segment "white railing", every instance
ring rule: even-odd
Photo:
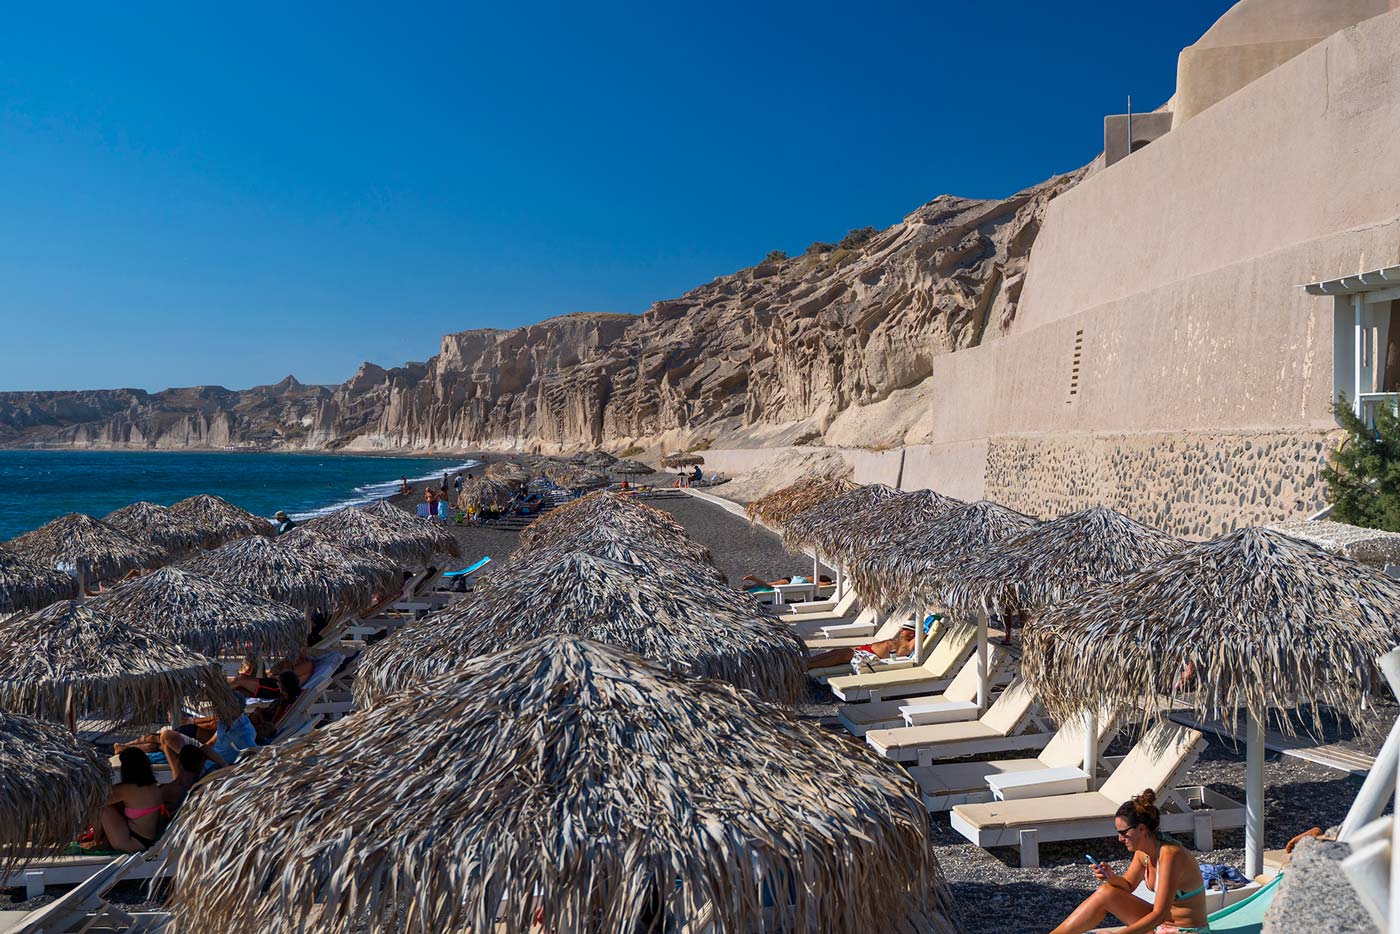
[[[1389,407],[1393,413],[1400,409],[1400,393],[1361,393],[1358,398],[1358,415],[1368,428],[1374,428],[1376,412],[1382,406]]]

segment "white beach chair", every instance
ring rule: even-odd
[[[154,930],[153,916],[132,915],[107,902],[104,896],[117,882],[129,879],[149,879],[155,876],[161,863],[159,855],[144,852],[118,857],[101,857],[102,863],[97,868],[86,870],[87,874],[70,890],[37,911],[16,913],[0,912],[0,934],[59,934],[63,932],[78,931],[105,934],[109,932],[138,932]],[[42,893],[42,886],[37,893],[30,892],[30,898]]]
[[[808,635],[801,634],[805,645],[812,651],[822,651],[832,648],[853,646],[894,637],[905,622],[914,621],[915,613],[901,607],[882,618],[874,609],[865,611],[852,620],[827,622],[819,626],[818,630]]]
[[[979,711],[976,701],[978,688],[977,658],[970,655],[942,692],[891,700],[838,705],[837,715],[842,724],[855,736],[863,737],[871,730],[895,728],[905,723],[905,708],[928,708],[931,713],[936,710],[941,718],[927,722],[946,722],[974,719]],[[995,679],[1001,680],[1010,661],[1009,651],[1003,646],[989,647],[988,659],[989,671]]]
[[[1019,750],[1044,748],[1052,735],[1048,732],[1026,732],[1035,719],[1038,705],[1031,689],[1019,679],[1006,689],[979,720],[957,723],[939,723],[923,726],[908,726],[866,732],[866,741],[880,756],[899,762],[917,761],[922,766],[938,760]]]
[[[1198,850],[1213,850],[1213,830],[1244,826],[1244,806],[1201,786],[1185,787],[1176,786],[1207,744],[1199,731],[1168,722],[1153,726],[1098,790],[1040,798],[1025,798],[955,806],[950,813],[951,827],[980,847],[1020,846],[1022,867],[1033,868],[1039,865],[1038,842],[1106,838],[1114,834],[1114,815],[1123,802],[1151,787],[1157,792],[1161,813],[1161,830],[1176,834],[1193,833]]]
[[[992,801],[999,787],[1005,797],[1045,796],[1091,790],[1096,780],[1084,770],[1084,718],[1076,717],[1062,724],[1037,757],[971,762],[954,762],[910,767],[908,771],[919,787],[921,799],[931,812],[949,810],[956,805]],[[1118,733],[1117,716],[1101,714],[1095,721],[1097,729],[1096,747],[1100,755]],[[1037,794],[1031,788],[1042,789]]]
[[[976,626],[964,623],[947,623],[942,636],[932,648],[923,662],[903,669],[830,678],[828,685],[836,696],[845,702],[872,701],[932,692],[949,679],[975,647]]]
[[[805,604],[795,604],[779,615],[779,619],[786,622],[797,622],[814,619],[832,620],[853,617],[857,612],[860,601],[853,590],[848,589],[838,601],[815,601]]]

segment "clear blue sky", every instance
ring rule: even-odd
[[[1089,161],[1101,147],[1103,114],[1122,111],[1127,93],[1146,109],[1171,96],[1177,54],[1229,6],[1228,0],[1159,3],[923,2],[904,3],[504,4],[33,4],[8,8],[0,25],[0,390],[264,384],[292,372],[305,382],[341,382],[366,358],[389,366],[433,354],[441,334],[476,327],[511,327],[569,311],[635,311],[758,260],[771,248],[793,252],[861,225],[887,226],[939,193],[999,197]]]

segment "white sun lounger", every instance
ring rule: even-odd
[[[1084,718],[1076,717],[1061,725],[1036,758],[1005,759],[988,761],[943,763],[910,767],[908,771],[919,787],[921,799],[931,812],[948,810],[958,805],[994,800],[993,780],[1016,776],[1019,782],[1001,782],[1004,792],[1015,784],[1014,795],[1027,798],[1032,779],[1039,779],[1041,788],[1066,788],[1071,791],[1090,790],[1094,782],[1084,769]],[[1103,715],[1097,718],[1097,747],[1100,754],[1118,733],[1117,718]]]
[[[1175,834],[1193,833],[1198,850],[1213,850],[1213,830],[1244,826],[1244,806],[1204,787],[1176,787],[1207,743],[1199,731],[1169,722],[1153,726],[1098,791],[954,806],[949,816],[952,827],[979,847],[1020,846],[1022,867],[1033,868],[1039,865],[1038,843],[1111,837],[1114,831],[1114,815],[1123,802],[1151,787],[1158,793],[1162,830]]]
[[[1006,689],[979,720],[959,723],[946,723],[868,731],[865,738],[868,744],[882,757],[899,762],[917,761],[922,766],[938,760],[1027,749],[1041,749],[1048,743],[1051,734],[1047,732],[1027,733],[1038,707],[1033,691],[1019,679]]]
[[[922,664],[899,670],[834,677],[827,683],[837,697],[846,702],[875,701],[936,691],[940,683],[948,680],[975,647],[976,627],[966,623],[949,623],[944,628],[944,633]]]
[[[779,619],[786,622],[798,622],[806,620],[819,619],[834,620],[854,616],[859,601],[853,590],[848,589],[838,601],[814,601],[804,604],[793,604],[788,611],[778,615]]]
[[[894,637],[904,623],[912,621],[916,616],[913,612],[902,609],[890,613],[882,622],[880,616],[876,611],[870,610],[850,622],[823,625],[819,632],[803,637],[804,644],[812,653],[840,647],[853,647]]]
[[[858,627],[864,627],[872,633],[878,625],[881,617],[873,607],[866,607],[850,618],[837,618],[815,617],[791,622],[793,632],[804,640],[818,640],[827,638],[826,630],[837,627],[851,627],[847,630],[848,634],[856,632]]]
[[[978,710],[976,703],[978,681],[976,656],[969,656],[952,680],[947,683],[942,692],[891,700],[838,705],[837,715],[842,724],[855,736],[863,737],[871,730],[894,728],[904,723],[904,708],[936,707],[942,709],[945,719],[935,722],[950,722],[946,717],[952,717],[955,708],[966,713],[952,719],[963,720],[975,718]],[[1006,647],[994,646],[989,648],[988,658],[989,670],[994,677],[999,675],[1009,662],[1010,657]]]
[[[56,934],[60,932],[79,931],[98,933],[150,931],[155,929],[157,916],[148,914],[129,914],[106,901],[104,896],[118,881],[153,878],[162,865],[162,859],[152,851],[116,857],[99,857],[100,865],[87,869],[75,887],[40,909],[32,912],[0,912],[0,934]],[[29,891],[29,897],[37,897],[43,890],[41,885],[37,892]],[[67,882],[52,882],[49,884],[71,884]]]

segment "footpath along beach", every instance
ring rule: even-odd
[[[1123,849],[1113,840],[1041,844],[1041,868],[1021,869],[1015,849],[988,851],[973,845],[950,828],[946,812],[930,816],[938,858],[966,930],[989,934],[1043,934],[1093,890],[1096,882],[1084,859],[1085,850],[1123,870]],[[1266,755],[1265,779],[1267,848],[1282,848],[1292,836],[1315,826],[1329,828],[1341,822],[1361,783],[1361,776],[1273,751]],[[699,497],[649,499],[648,503],[676,517],[688,534],[709,548],[718,567],[736,584],[746,573],[766,578],[811,572],[811,558],[786,550],[777,535]],[[1245,762],[1244,745],[1208,733],[1209,746],[1187,773],[1183,784],[1202,785],[1238,801],[1244,798]],[[516,545],[518,531],[447,524],[461,544],[466,564],[483,555],[502,558]],[[1195,853],[1200,862],[1240,866],[1244,860],[1243,831],[1216,831],[1213,851]],[[836,700],[825,688],[812,681],[809,697],[799,715],[828,727],[833,734],[847,736],[834,719]],[[1349,733],[1339,737],[1356,748],[1373,753],[1383,736],[1353,736]],[[1318,930],[1326,930],[1335,917],[1332,906],[1317,904]],[[1131,743],[1121,735],[1106,755],[1125,755]],[[1377,710],[1377,721],[1383,728],[1395,717],[1394,709]],[[422,495],[421,486],[412,497],[394,497],[405,507]]]

